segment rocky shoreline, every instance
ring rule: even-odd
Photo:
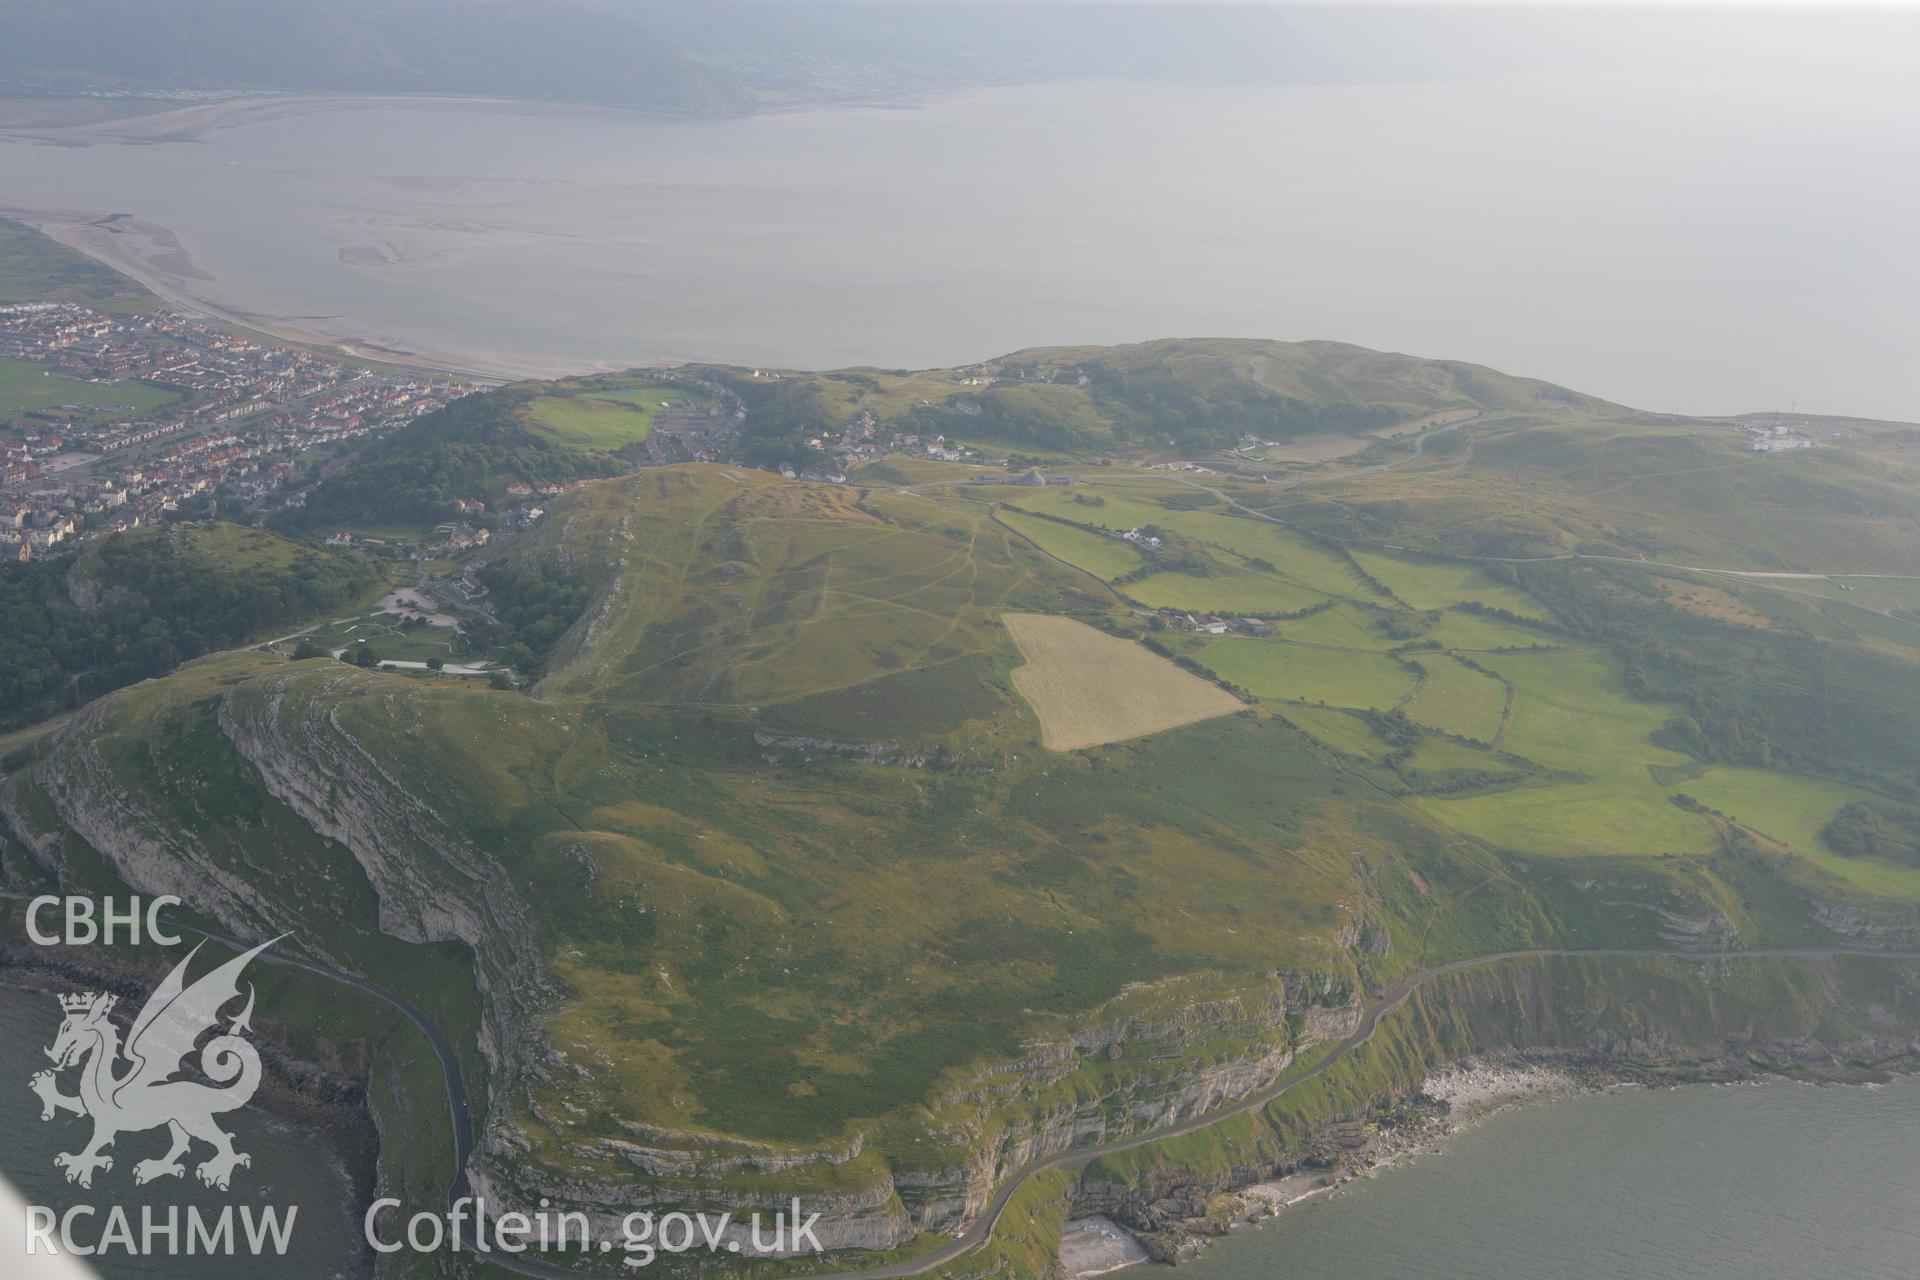
[[[1459,1062],[1431,1072],[1416,1095],[1370,1124],[1339,1127],[1291,1172],[1207,1197],[1202,1213],[1157,1231],[1133,1232],[1102,1215],[1068,1221],[1059,1261],[1062,1273],[1079,1280],[1146,1261],[1172,1265],[1197,1257],[1218,1237],[1424,1153],[1437,1150],[1449,1137],[1505,1108],[1619,1083],[1586,1077],[1556,1065],[1517,1058]]]
[[[1453,1137],[1507,1109],[1615,1088],[1737,1082],[1786,1075],[1742,1058],[1693,1063],[1682,1075],[1655,1071],[1643,1064],[1597,1058],[1587,1053],[1501,1053],[1461,1061],[1430,1071],[1417,1093],[1366,1123],[1339,1126],[1293,1168],[1277,1176],[1198,1198],[1192,1214],[1147,1231],[1103,1213],[1071,1218],[1065,1226],[1055,1277],[1082,1280],[1143,1263],[1174,1265],[1199,1257],[1221,1236],[1395,1166],[1442,1150]],[[1911,1047],[1900,1061],[1879,1068],[1835,1066],[1806,1074],[1825,1083],[1868,1084],[1920,1070],[1920,1050]]]

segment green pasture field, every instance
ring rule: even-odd
[[[1652,781],[1645,768],[1648,764],[1681,765],[1690,759],[1681,753],[1653,745],[1648,737],[1676,713],[1673,709],[1636,701],[1628,694],[1615,659],[1594,650],[1550,653],[1486,655],[1475,660],[1514,685],[1515,699],[1504,748],[1553,769],[1624,781]]]
[[[1838,855],[1819,837],[1820,829],[1842,805],[1870,794],[1846,784],[1767,770],[1715,766],[1703,769],[1689,757],[1654,745],[1648,738],[1671,714],[1666,708],[1632,700],[1620,680],[1615,661],[1599,652],[1485,655],[1479,662],[1513,682],[1516,697],[1502,750],[1581,778],[1465,797],[1428,797],[1418,802],[1422,808],[1459,830],[1517,852],[1557,855],[1705,854],[1718,847],[1709,821],[1674,804],[1671,797],[1683,793],[1792,848],[1819,866],[1873,892],[1908,897],[1920,894],[1920,870]],[[1418,694],[1407,707],[1410,717],[1422,720]],[[1432,673],[1438,661],[1420,654]]]
[[[1310,648],[1247,638],[1226,638],[1203,649],[1199,660],[1221,677],[1261,698],[1384,711],[1392,708],[1415,687],[1415,675],[1408,669],[1387,656]]]
[[[1424,799],[1420,805],[1457,829],[1519,852],[1550,854],[1613,854],[1706,853],[1718,846],[1709,823],[1673,804],[1647,771],[1649,765],[1682,766],[1689,757],[1652,744],[1648,738],[1673,712],[1629,697],[1613,659],[1593,651],[1487,656],[1478,660],[1513,683],[1516,696],[1502,749],[1547,767],[1586,778],[1469,797]]]
[[[655,416],[665,404],[705,404],[708,400],[706,393],[677,385],[647,381],[635,382],[596,377],[567,380],[553,385],[553,391],[529,401],[524,410],[526,424],[538,434],[573,449],[613,453],[650,435]]]
[[[651,430],[654,409],[650,403],[595,395],[542,396],[529,403],[526,412],[529,423],[537,433],[571,448],[612,452],[628,444],[644,440]]]
[[[86,422],[135,417],[151,413],[180,400],[180,393],[134,379],[102,384],[62,376],[43,363],[0,357],[0,414],[56,413],[56,406],[73,405],[87,410],[70,416],[72,420]],[[105,412],[98,406],[126,406]]]
[[[1457,798],[1423,797],[1417,805],[1450,826],[1513,852],[1565,856],[1594,855],[1656,856],[1662,854],[1705,855],[1718,848],[1718,840],[1707,819],[1678,808],[1650,781],[1601,780],[1529,786]]]
[[[1499,733],[1506,693],[1500,681],[1468,668],[1452,658],[1436,655],[1420,655],[1416,659],[1425,670],[1424,678],[1403,709],[1409,717],[1422,725],[1492,744]]]
[[[1102,476],[1074,488],[1038,490],[1007,501],[1022,508],[1116,531],[1152,524],[1230,554],[1218,558],[1231,565],[1258,558],[1274,565],[1273,575],[1326,595],[1365,595],[1366,586],[1343,558],[1269,521],[1228,514],[1219,507],[1192,509],[1164,505],[1134,484],[1117,484]],[[1159,495],[1175,502],[1209,496],[1184,486],[1171,486]]]
[[[1537,602],[1524,592],[1491,579],[1484,571],[1471,565],[1427,561],[1386,553],[1354,550],[1353,559],[1403,601],[1416,609],[1443,609],[1452,604],[1475,601],[1520,615],[1546,619],[1548,615]]]
[[[1143,562],[1141,555],[1128,544],[1117,539],[1030,515],[1011,508],[1002,508],[996,517],[1003,523],[1030,539],[1051,555],[1084,569],[1103,580],[1110,581],[1138,569]]]
[[[1005,500],[1012,506],[1116,531],[1156,524],[1167,527],[1176,513],[1137,493],[1122,493],[1104,483],[1090,482],[1075,486],[1018,491],[1018,496]]]
[[[1319,603],[1327,598],[1324,594],[1257,571],[1224,570],[1208,576],[1173,571],[1157,573],[1119,588],[1128,597],[1150,607],[1216,613],[1248,613],[1293,612]]]
[[[1388,751],[1388,747],[1359,716],[1344,709],[1295,703],[1290,703],[1277,709],[1281,715],[1317,740],[1338,751],[1368,759],[1378,759]]]
[[[1366,598],[1371,592],[1346,559],[1269,521],[1202,510],[1167,514],[1156,522],[1191,538],[1213,544],[1248,559],[1262,559],[1273,565],[1277,575],[1326,594]]]
[[[1717,588],[1735,590],[1743,603],[1760,610],[1787,626],[1802,625],[1830,638],[1851,640],[1909,660],[1920,647],[1920,581],[1857,578],[1844,582],[1836,579],[1748,580],[1741,582],[1726,578],[1708,578]]]
[[[1565,637],[1493,617],[1449,611],[1419,638],[1423,640],[1436,640],[1446,648],[1469,650],[1525,649],[1543,646],[1561,649],[1570,643]]]
[[[1123,594],[1147,607],[1221,613],[1289,613],[1332,599],[1384,604],[1345,558],[1273,522],[1230,514],[1218,508],[1181,509],[1181,501],[1208,496],[1185,486],[1163,487],[1157,493],[1118,477],[1098,477],[1080,486],[1023,493],[1006,501],[1012,506],[1114,531],[1152,525],[1188,541],[1181,548],[1206,555],[1216,567],[1210,575],[1168,570],[1122,586]],[[1542,608],[1523,592],[1496,581],[1475,567],[1362,551],[1355,559],[1394,591],[1400,603],[1423,610],[1476,601],[1520,615],[1546,619]],[[1495,618],[1450,612],[1420,636],[1450,648],[1473,650],[1523,649],[1563,644],[1561,636]],[[1350,604],[1282,627],[1286,637],[1378,651],[1397,647],[1372,618]]]
[[[1903,611],[1915,619],[1920,619],[1920,581],[1863,578],[1839,579],[1747,580],[1709,576],[1707,580],[1717,586],[1766,587],[1789,588],[1794,592],[1822,596],[1845,603],[1889,611]]]
[[[449,662],[467,662],[478,655],[454,654],[453,643],[456,633],[452,627],[430,626],[403,629],[393,624],[393,614],[372,613],[349,619],[339,620],[312,634],[313,641],[331,650],[352,648],[363,642],[371,645],[381,660],[424,661],[437,657]]]
[[[1420,771],[1439,772],[1451,770],[1498,770],[1511,767],[1489,751],[1435,735],[1429,735],[1405,762],[1410,767]]]
[[[1283,638],[1300,642],[1374,651],[1385,651],[1399,646],[1402,642],[1388,637],[1374,616],[1350,603],[1340,603],[1331,608],[1301,619],[1281,621],[1275,625]]]
[[[1872,793],[1838,782],[1759,769],[1714,766],[1701,777],[1680,782],[1674,788],[1785,844],[1819,866],[1871,892],[1895,897],[1920,898],[1920,867],[1904,866],[1881,860],[1848,857],[1835,852],[1821,836],[1821,829],[1846,803],[1874,798]]]
[[[424,544],[434,540],[434,526],[430,524],[384,524],[360,522],[349,522],[342,525],[342,531],[348,532],[358,539],[372,539],[389,543]]]

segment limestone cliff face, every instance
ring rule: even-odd
[[[1328,1168],[1365,1144],[1368,1123],[1389,1124],[1421,1106],[1421,1086],[1431,1068],[1476,1054],[1549,1061],[1562,1069],[1607,1080],[1642,1078],[1645,1065],[1659,1064],[1658,1081],[1742,1079],[1773,1070],[1813,1079],[1857,1080],[1885,1071],[1920,1069],[1920,962],[1861,958],[1795,959],[1563,959],[1510,963],[1446,975],[1417,992],[1405,1013],[1378,1031],[1367,1063],[1350,1056],[1330,1074],[1327,1095],[1341,1100],[1330,1107],[1282,1100],[1263,1113],[1251,1136],[1196,1155],[1167,1151],[1127,1177],[1096,1164],[1075,1187],[1069,1212],[1076,1216],[1103,1214],[1139,1233],[1160,1261],[1190,1254],[1193,1243],[1226,1230],[1219,1194],[1302,1168]]]
[[[489,1062],[494,1093],[488,1116],[502,1114],[500,1090],[522,1068],[536,1038],[525,1033],[554,998],[523,903],[494,859],[472,846],[434,806],[393,773],[346,724],[333,685],[352,686],[356,677],[345,673],[317,678],[297,671],[253,681],[228,693],[219,704],[219,726],[271,793],[320,834],[348,848],[378,895],[380,930],[409,942],[462,942],[472,954],[483,998],[480,1049]]]
[[[553,996],[523,906],[491,859],[468,844],[431,804],[408,788],[346,727],[333,694],[363,678],[344,670],[328,676],[295,668],[233,685],[217,702],[217,727],[268,793],[321,835],[349,849],[378,896],[380,930],[411,942],[461,942],[471,951],[482,996],[478,1046],[490,1066],[491,1104],[520,1069],[535,1038],[526,1034]],[[0,818],[48,868],[58,865],[64,841],[77,837],[109,864],[121,880],[143,895],[173,894],[238,937],[266,937],[295,932],[310,953],[345,972],[360,972],[354,955],[332,953],[325,934],[302,919],[300,894],[250,858],[243,832],[185,821],[164,786],[130,785],[125,762],[109,758],[121,704],[106,698],[77,715],[44,760],[0,790]]]
[[[1276,976],[1248,987],[1177,979],[1131,988],[1076,1024],[1030,1041],[1016,1059],[980,1067],[927,1100],[924,1142],[881,1152],[864,1131],[818,1145],[782,1145],[630,1124],[623,1134],[579,1138],[562,1156],[520,1129],[552,1052],[538,1029],[554,995],[527,913],[498,860],[463,834],[462,822],[390,765],[393,744],[376,736],[408,723],[402,701],[414,691],[341,668],[269,667],[226,686],[211,706],[218,732],[265,792],[319,836],[348,851],[376,895],[380,931],[411,942],[460,942],[471,952],[481,992],[480,1050],[488,1061],[486,1122],[469,1167],[474,1186],[498,1208],[532,1208],[540,1198],[591,1213],[605,1229],[636,1210],[719,1204],[742,1214],[786,1209],[797,1187],[829,1248],[885,1250],[925,1233],[958,1231],[974,1221],[1008,1173],[1037,1158],[1149,1130],[1213,1110],[1272,1082],[1305,1046],[1349,1033],[1358,1014],[1335,994],[1351,989],[1352,975],[1340,968]],[[83,839],[139,892],[175,894],[239,936],[264,936],[299,927],[297,908],[250,859],[248,839],[183,820],[165,789],[135,781],[114,751],[116,703],[111,698],[83,713],[47,757],[0,799],[10,826],[52,867],[65,837]],[[355,956],[326,953],[326,939],[298,929],[325,961],[355,972]],[[567,1119],[531,1112],[550,1135],[568,1133]]]
[[[100,701],[78,714],[64,731],[53,755],[33,770],[32,783],[44,805],[29,804],[31,788],[18,778],[0,790],[0,816],[43,867],[57,868],[64,835],[76,836],[102,855],[128,885],[144,895],[177,895],[238,928],[258,927],[273,919],[273,905],[252,883],[228,870],[148,793],[124,786],[101,751],[112,703]]]
[[[1858,906],[1823,901],[1814,903],[1812,909],[1814,922],[1838,937],[1862,946],[1905,950],[1920,949],[1920,924],[1910,913],[1900,914],[1887,910],[1874,911]]]
[[[482,1180],[496,1203],[526,1203],[541,1197],[586,1210],[607,1226],[635,1209],[670,1208],[700,1197],[743,1213],[781,1209],[801,1185],[806,1211],[822,1213],[819,1237],[828,1248],[894,1249],[922,1232],[953,1233],[975,1221],[1006,1176],[1034,1159],[1150,1130],[1215,1109],[1273,1082],[1307,1045],[1350,1034],[1359,1020],[1357,1006],[1316,1003],[1342,984],[1336,973],[1283,975],[1257,991],[1198,999],[1177,984],[1132,990],[1075,1029],[1031,1042],[1018,1058],[978,1069],[928,1101],[927,1156],[879,1156],[860,1135],[839,1143],[796,1149],[632,1126],[633,1139],[600,1139],[593,1153],[632,1165],[635,1177],[563,1176],[533,1158],[525,1141],[509,1130],[490,1132]],[[1136,1067],[1120,1073],[1111,1069],[1120,1061]]]
[[[1153,1130],[1209,1112],[1273,1083],[1306,1046],[1349,1035],[1358,1023],[1359,1008],[1305,1003],[1305,992],[1325,992],[1334,982],[1329,974],[1285,975],[1270,988],[1222,998],[1183,1002],[1175,989],[1150,994],[1154,1007],[1096,1019],[1062,1038],[1034,1042],[1020,1059],[986,1069],[948,1091],[934,1109],[957,1109],[968,1117],[959,1128],[974,1139],[965,1162],[947,1169],[895,1173],[895,1182],[919,1229],[937,1231],[961,1228],[982,1210],[1001,1179],[1030,1160]],[[1152,1063],[1152,1069],[1090,1087],[1086,1063],[1103,1058]],[[1240,1045],[1221,1057],[1204,1054],[1203,1046],[1224,1041]],[[997,1119],[1002,1127],[996,1141],[980,1141]]]

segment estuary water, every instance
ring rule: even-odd
[[[1785,80],[1668,63],[1631,72],[1573,67],[1378,84],[1262,88],[1098,82],[1000,88],[942,96],[910,108],[837,108],[703,121],[477,101],[318,99],[217,106],[83,129],[0,135],[0,210],[22,211],[136,270],[167,291],[288,335],[340,339],[497,375],[549,375],[683,357],[796,367],[949,365],[1029,346],[1213,335],[1340,341],[1493,365],[1650,409],[1708,414],[1779,408],[1920,419],[1920,394],[1906,372],[1920,339],[1919,166],[1920,92],[1911,76]]]
[[[1813,1280],[1910,1280],[1920,1272],[1920,1081],[1908,1078],[1878,1087],[1819,1087],[1785,1082],[1662,1090],[1625,1089],[1523,1107],[1498,1114],[1431,1152],[1332,1195],[1295,1204],[1264,1224],[1230,1236],[1180,1273],[1187,1280],[1285,1280],[1290,1277],[1351,1277],[1367,1280]]]
[[[202,1187],[191,1172],[204,1147],[188,1157],[186,1177],[134,1186],[133,1167],[138,1160],[163,1154],[167,1143],[165,1131],[121,1135],[113,1148],[114,1168],[96,1174],[90,1190],[67,1183],[53,1163],[55,1154],[80,1150],[91,1131],[90,1122],[63,1112],[43,1124],[40,1102],[28,1087],[32,1074],[49,1066],[42,1050],[52,1043],[62,1015],[54,995],[0,985],[0,1176],[26,1204],[50,1207],[61,1215],[77,1204],[95,1206],[98,1217],[76,1221],[75,1233],[84,1243],[98,1239],[111,1206],[124,1207],[137,1232],[143,1205],[163,1216],[172,1205],[184,1216],[190,1205],[210,1219],[225,1206],[298,1207],[285,1257],[131,1256],[121,1251],[87,1260],[104,1280],[259,1280],[264,1274],[295,1280],[361,1280],[372,1273],[344,1155],[323,1134],[274,1112],[264,1096],[222,1119],[238,1149],[252,1156],[252,1166],[238,1170],[229,1194]],[[0,1276],[42,1276],[24,1258],[0,1257]],[[20,1248],[19,1223],[0,1224],[0,1242]],[[63,1091],[74,1090],[70,1072]]]

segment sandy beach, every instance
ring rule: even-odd
[[[280,314],[245,307],[205,265],[195,260],[171,229],[120,211],[62,209],[0,204],[0,215],[28,224],[57,242],[131,278],[180,311],[251,329],[286,342],[333,350],[355,359],[432,369],[492,383],[631,368],[621,363],[537,358],[518,353],[443,349],[424,344],[376,341],[329,316]],[[126,117],[0,130],[0,141],[78,149],[197,142],[222,129],[265,123],[290,116],[386,108],[401,108],[530,116],[633,115],[618,108],[580,107],[489,98],[416,95],[292,94],[237,98]]]
[[[319,316],[298,317],[247,310],[222,298],[219,281],[191,257],[169,229],[123,215],[80,213],[0,206],[0,215],[28,224],[59,243],[125,275],[182,312],[246,328],[289,343],[332,350],[353,359],[440,371],[484,382],[501,383],[531,378],[548,379],[634,367],[623,363],[549,360],[496,352],[456,352],[375,342]]]
[[[0,137],[69,147],[199,140],[217,129],[264,122],[299,114],[394,107],[498,112],[504,114],[624,117],[668,114],[627,108],[549,103],[500,98],[418,94],[290,93],[238,97],[142,114],[79,122],[71,125],[43,124],[0,130]]]

